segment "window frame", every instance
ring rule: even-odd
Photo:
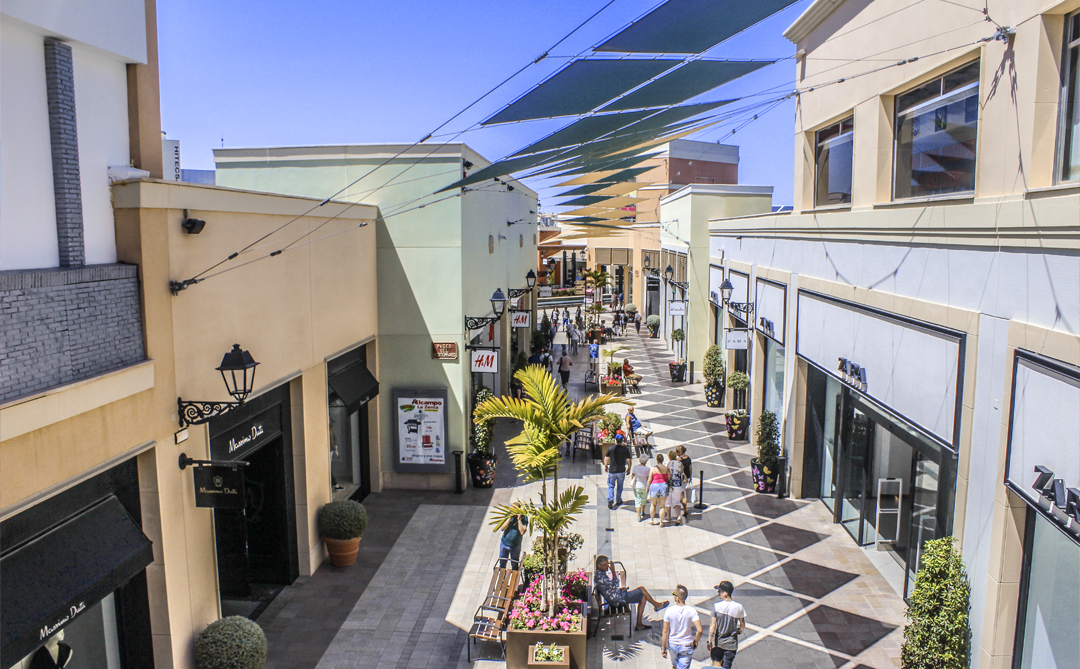
[[[948,98],[956,96],[971,89],[978,90],[981,86],[981,57],[963,63],[919,84],[911,86],[893,96],[893,116],[892,170],[890,188],[891,202],[919,201],[938,199],[971,198],[977,190],[978,131],[978,123],[981,119],[981,109],[976,121],[976,164],[975,181],[972,189],[932,195],[918,195],[906,197],[897,197],[897,174],[899,150],[899,137],[902,125],[900,117],[914,112]],[[936,81],[938,85],[939,95],[921,101],[908,107],[900,109],[901,98],[906,94],[928,85]],[[979,64],[979,74],[975,80],[944,92],[945,78],[972,65]]]
[[[1074,21],[1080,21],[1080,10],[1064,15],[1063,40],[1060,79],[1059,104],[1056,145],[1055,150],[1054,184],[1072,184],[1080,182],[1080,163],[1076,167],[1077,176],[1072,178],[1065,178],[1066,125],[1068,112],[1068,107],[1067,103],[1070,84],[1074,81],[1074,74],[1070,66],[1070,53],[1072,49],[1080,50],[1080,27],[1075,31],[1075,35],[1070,40],[1070,33]],[[1080,106],[1080,89],[1073,92]],[[1078,66],[1080,66],[1080,53],[1078,54]],[[1080,109],[1076,112],[1080,115]]]
[[[842,119],[814,131],[814,164],[813,187],[813,205],[815,209],[851,207],[854,193],[850,193],[848,202],[833,204],[818,202],[819,184],[821,175],[818,163],[823,144],[837,140],[846,135],[851,134],[852,150],[852,171],[850,189],[853,190],[854,172],[854,115],[852,113]],[[837,133],[823,140],[819,138],[821,134],[837,127]],[[849,130],[845,131],[845,126],[850,126]]]

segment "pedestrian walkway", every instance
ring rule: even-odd
[[[565,459],[559,478],[584,485],[594,496],[574,529],[586,539],[570,566],[588,568],[593,554],[607,554],[625,563],[632,586],[643,585],[662,601],[678,582],[686,586],[707,630],[708,612],[717,598],[712,586],[725,579],[736,584],[735,597],[747,610],[747,629],[734,666],[740,669],[762,667],[853,669],[898,667],[904,606],[900,598],[819,501],[782,499],[753,492],[748,460],[756,454],[750,443],[728,443],[722,410],[705,408],[701,385],[672,384],[666,369],[671,355],[662,342],[631,331],[611,344],[629,347],[615,359],[628,358],[642,378],[639,394],[628,395],[639,417],[655,431],[654,441],[660,453],[685,444],[696,474],[704,471],[704,511],[693,509],[688,524],[661,528],[638,522],[629,489],[623,494],[627,503],[613,511],[606,508],[606,478],[600,465],[587,458]],[[259,619],[270,641],[269,667],[429,667],[502,669],[497,644],[476,645],[471,666],[466,660],[466,633],[497,557],[498,539],[488,523],[493,505],[535,496],[538,484],[520,485],[503,451],[494,491],[469,490],[466,494],[394,491],[370,496],[365,502],[373,516],[356,566],[344,570],[325,565],[316,574],[289,587]],[[661,622],[629,639],[613,638],[612,622],[605,620],[598,636],[589,643],[589,668],[661,669],[671,665],[659,653]],[[569,389],[573,397],[584,396],[583,379],[588,366],[587,346],[574,359]],[[514,435],[521,427],[505,422],[497,426],[497,442]],[[695,655],[693,667],[710,666],[703,642]]]

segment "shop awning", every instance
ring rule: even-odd
[[[349,366],[329,376],[328,381],[330,387],[341,399],[351,411],[356,411],[365,403],[379,394],[379,383],[364,364],[358,363]]]
[[[109,497],[31,541],[16,548],[0,558],[0,599],[3,603],[3,614],[0,618],[0,666],[11,666],[42,645],[46,639],[123,585],[153,561],[152,544],[114,495]]]

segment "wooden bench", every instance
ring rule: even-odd
[[[520,572],[516,569],[501,569],[496,566],[486,597],[476,612],[469,633],[468,659],[471,663],[471,647],[477,640],[498,642],[504,659],[505,659],[505,640],[504,635],[512,602],[517,590]]]
[[[627,615],[629,638],[633,638],[634,620],[632,605],[628,603],[619,603],[613,604],[606,601],[598,589],[593,584],[592,593],[597,613],[596,625],[591,636],[595,637],[598,633],[603,617],[617,617],[623,615]],[[619,587],[626,587],[626,570],[620,561],[610,561],[611,565],[616,567],[616,573],[619,578]],[[595,565],[595,556],[593,562]]]
[[[576,461],[576,453],[580,450],[584,451],[589,454],[590,459],[592,457],[593,447],[593,429],[591,425],[574,433],[572,449],[572,461]]]

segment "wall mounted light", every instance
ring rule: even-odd
[[[220,372],[228,392],[236,401],[215,402],[185,401],[178,397],[178,411],[180,428],[205,423],[217,416],[222,415],[242,405],[253,390],[254,384],[255,369],[260,363],[256,362],[248,351],[241,349],[239,344],[234,344],[232,349],[224,355],[221,364],[215,369]]]
[[[181,225],[185,233],[195,235],[199,234],[204,228],[206,224],[204,220],[197,219],[190,217],[187,210],[184,210],[184,219]]]
[[[497,288],[490,298],[491,307],[494,317],[475,317],[465,316],[465,324],[466,330],[472,330],[479,329],[499,321],[505,312],[508,299],[501,290],[501,288]]]

